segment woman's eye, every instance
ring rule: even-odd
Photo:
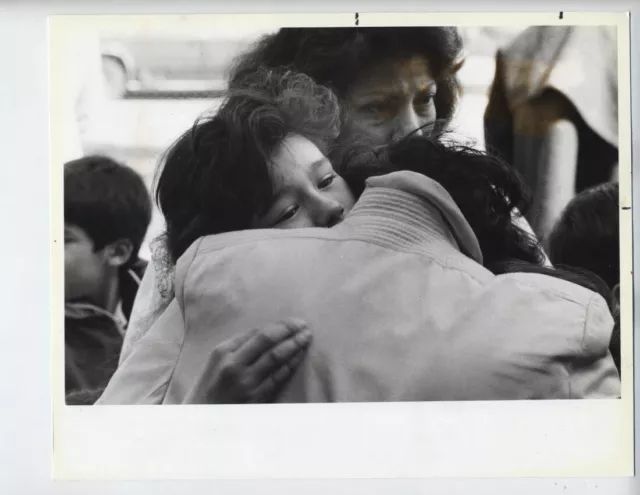
[[[414,105],[419,109],[425,109],[425,108],[430,106],[433,101],[434,94],[427,94],[425,95],[421,95],[417,97],[414,101]]]
[[[330,174],[321,180],[318,186],[321,190],[329,186],[333,183],[336,178],[336,174]]]
[[[362,110],[366,113],[375,115],[387,112],[389,108],[389,104],[385,102],[375,102],[377,103],[372,103],[362,106]]]
[[[291,206],[281,214],[276,223],[280,223],[286,221],[290,219],[295,215],[298,210],[298,206]]]

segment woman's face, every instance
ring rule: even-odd
[[[311,227],[330,227],[340,222],[354,204],[354,198],[346,183],[334,170],[330,162],[312,142],[305,138],[297,135],[293,135],[284,139],[272,157],[271,170],[275,189],[274,200],[267,212],[256,221],[254,228],[276,228],[287,229]]]
[[[403,137],[417,129],[434,122],[437,118],[434,97],[437,91],[437,86],[431,74],[425,57],[415,56],[407,59],[383,61],[363,73],[350,88],[346,95],[346,102],[350,116],[357,127],[366,132],[380,145],[395,139]]]

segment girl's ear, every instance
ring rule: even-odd
[[[104,249],[104,253],[105,259],[108,265],[117,268],[119,268],[129,262],[133,255],[133,243],[128,239],[120,239],[108,245]]]

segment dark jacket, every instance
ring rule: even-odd
[[[126,323],[117,320],[116,316],[103,309],[88,303],[66,303],[65,308],[65,384],[67,404],[89,405],[94,403],[112,376],[118,364]],[[120,281],[120,297],[122,312],[127,321],[129,318],[138,287],[146,266],[146,261],[140,260],[124,272]]]

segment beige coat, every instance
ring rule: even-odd
[[[598,398],[619,396],[620,380],[608,350],[613,321],[603,297],[577,285],[548,276],[524,273],[495,276],[484,268],[477,238],[447,192],[435,181],[411,172],[399,172],[369,180],[367,189],[345,221],[332,229],[254,230],[207,237],[196,242],[179,261],[176,270],[176,300],[139,341],[113,377],[100,404],[182,404],[204,368],[208,354],[218,344],[238,333],[295,315],[309,321],[315,335],[308,356],[277,400],[281,402],[474,400]]]

